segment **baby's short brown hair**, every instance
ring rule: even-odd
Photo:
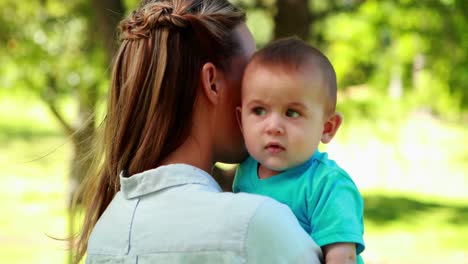
[[[257,63],[266,66],[281,66],[293,72],[302,70],[310,65],[322,75],[324,83],[325,94],[327,95],[326,110],[328,112],[334,112],[335,110],[337,97],[337,90],[336,73],[331,63],[328,59],[322,52],[296,37],[289,37],[276,40],[268,44],[254,54],[250,63]],[[313,72],[307,72],[304,74],[317,74],[315,71]]]

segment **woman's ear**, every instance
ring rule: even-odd
[[[210,62],[204,64],[201,70],[201,74],[200,78],[201,82],[201,86],[203,93],[209,101],[214,104],[218,104],[220,100],[220,87],[221,83],[219,79],[220,72],[219,72],[214,64]]]
[[[341,124],[343,119],[341,115],[337,112],[335,112],[327,119],[324,125],[324,128],[321,139],[321,142],[325,144],[329,143],[335,135]]]

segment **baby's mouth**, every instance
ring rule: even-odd
[[[269,153],[273,153],[274,154],[279,153],[285,150],[285,148],[281,145],[278,143],[270,143],[268,144],[267,144],[265,148]]]

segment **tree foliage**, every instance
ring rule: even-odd
[[[326,53],[334,65],[338,75],[339,87],[345,94],[350,93],[356,87],[365,87],[370,90],[367,94],[379,93],[387,97],[397,99],[399,103],[408,104],[414,108],[424,108],[433,113],[443,117],[456,116],[460,110],[468,108],[468,34],[468,2],[461,0],[369,0],[365,1],[347,0],[323,1],[305,0],[301,1],[239,0],[240,4],[247,8],[249,15],[248,22],[261,46],[270,40],[285,35],[297,35],[317,46]],[[307,19],[303,19],[310,29],[305,35],[303,27],[295,25],[288,27],[287,33],[278,35],[278,27],[289,24],[278,19],[279,5],[285,4],[296,5],[295,12],[285,16],[287,20],[301,19],[297,10],[303,10],[304,3],[308,4]]]

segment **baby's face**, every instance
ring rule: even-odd
[[[282,171],[297,166],[308,160],[314,153],[321,139],[324,130],[325,118],[324,112],[325,96],[321,74],[306,73],[283,69],[279,66],[267,66],[252,64],[247,67],[243,81],[241,114],[242,130],[246,146],[251,156],[268,169],[275,171]]]

